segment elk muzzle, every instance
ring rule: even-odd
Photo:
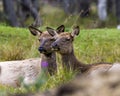
[[[43,48],[45,47],[39,47],[38,49],[40,53],[43,53],[47,51]]]

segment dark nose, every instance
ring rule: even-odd
[[[54,43],[50,46],[52,46],[52,48],[58,48],[58,44],[56,43]]]
[[[39,47],[38,49],[40,52],[44,51],[44,48],[43,47]]]

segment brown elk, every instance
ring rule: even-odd
[[[38,29],[33,27],[34,26],[29,26],[29,29],[31,33],[35,36],[38,36],[38,40],[40,41],[40,45],[38,49],[40,52],[41,54],[42,52],[41,57],[41,65],[42,69],[45,67],[47,67],[47,71],[48,71],[50,75],[52,75],[57,71],[56,56],[55,52],[52,50],[51,45],[53,43],[54,39],[53,38],[47,31],[43,32]],[[56,31],[58,34],[62,32],[64,32],[65,28],[64,25],[59,26],[56,30]]]
[[[62,34],[57,34],[53,28],[53,30],[49,30],[49,28],[47,28],[48,31],[51,36],[54,36],[55,41],[53,42],[51,46],[52,46],[52,48],[61,54],[62,62],[64,65],[65,66],[69,69],[77,70],[82,73],[88,73],[90,72],[92,74],[96,73],[98,71],[105,71],[109,69],[112,65],[110,63],[106,63],[92,64],[87,65],[82,63],[79,61],[77,59],[74,53],[73,45],[74,37],[78,35],[79,35],[79,26],[76,26],[71,33],[67,32],[61,33]]]

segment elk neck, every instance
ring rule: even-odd
[[[57,70],[56,57],[56,56],[55,52],[53,52],[49,54],[41,54],[41,65],[42,69],[44,67],[46,67],[50,75],[53,75]]]
[[[66,66],[68,70],[70,68],[73,70],[77,70],[82,73],[87,71],[89,67],[89,66],[79,61],[76,57],[74,53],[74,51],[73,49],[70,53],[64,54],[61,55],[62,59],[63,66]]]

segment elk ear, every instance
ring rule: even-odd
[[[73,32],[71,32],[71,36],[74,37],[78,35],[79,35],[80,31],[79,30],[79,26],[75,26],[73,29]]]
[[[49,27],[46,27],[46,28],[48,32],[51,36],[55,36],[57,34],[55,30]]]
[[[59,26],[56,30],[58,34],[59,34],[65,31],[65,27],[66,26],[63,25]]]
[[[32,35],[33,34],[34,36],[38,35],[42,35],[40,34],[43,32],[38,29],[32,26],[29,26],[28,28]]]

